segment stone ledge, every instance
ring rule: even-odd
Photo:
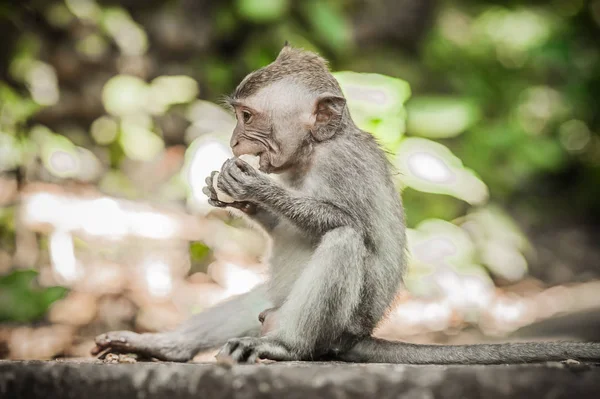
[[[425,366],[362,364],[286,362],[267,365],[237,365],[232,367],[214,364],[185,364],[165,363],[105,364],[98,361],[0,361],[0,398],[86,398],[142,398],[146,399],[211,398],[443,398],[528,398],[600,398],[600,367],[590,364],[566,365],[560,364],[469,366]]]

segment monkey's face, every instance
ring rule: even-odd
[[[308,151],[310,147],[311,127],[314,122],[314,100],[308,92],[297,85],[284,81],[279,81],[267,86],[248,98],[232,100],[237,122],[230,143],[233,152],[236,157],[245,154],[258,155],[260,159],[260,170],[267,173],[279,173],[294,167]]]

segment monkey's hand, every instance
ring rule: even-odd
[[[272,183],[267,177],[261,174],[249,164],[238,158],[231,158],[224,163],[218,178],[217,187],[236,201],[249,201],[254,202],[259,191]]]
[[[284,361],[301,360],[280,343],[272,339],[265,337],[260,338],[250,337],[239,338],[231,339],[227,342],[216,356],[217,360],[229,360],[238,363],[256,363],[260,360]]]
[[[214,187],[214,180],[218,173],[217,171],[213,171],[210,176],[205,179],[206,186],[201,191],[209,198],[208,203],[212,206],[222,208],[229,206],[240,210],[248,214],[254,214],[256,211],[256,206],[248,201],[235,201],[230,203],[219,200],[218,195]]]

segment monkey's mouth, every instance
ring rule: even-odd
[[[249,162],[249,164],[263,173],[269,174],[274,172],[274,165],[272,165],[272,160],[270,152],[266,149],[261,146],[255,145],[252,146],[248,145],[244,146],[236,145],[232,147],[233,156],[237,157],[241,157],[246,156],[256,158]]]
[[[256,157],[252,160],[247,158],[244,160],[252,166],[256,168],[260,171],[264,173],[269,173],[271,167],[270,160],[268,156],[265,151],[249,151],[244,153],[237,155],[237,157],[249,156],[250,157]]]

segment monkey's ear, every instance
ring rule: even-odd
[[[321,141],[329,139],[337,132],[346,103],[346,98],[328,93],[323,93],[316,99],[314,110],[314,124],[311,130],[312,134],[317,141]]]

